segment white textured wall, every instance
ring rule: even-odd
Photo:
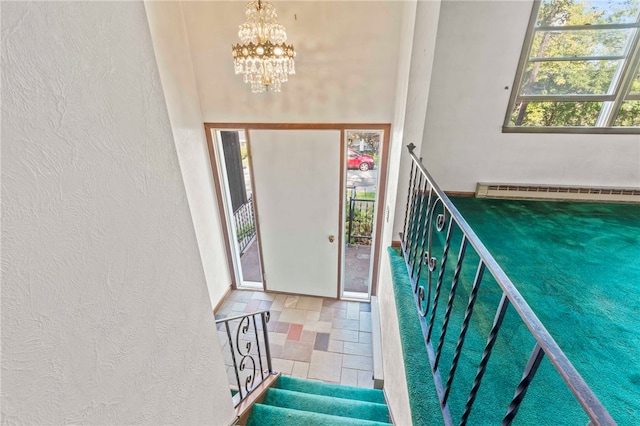
[[[186,191],[198,242],[211,302],[214,307],[219,303],[231,285],[231,277],[227,262],[222,229],[223,224],[220,217],[212,177],[212,172],[197,88],[192,64],[189,42],[184,22],[181,2],[146,1],[145,5],[163,89]]]
[[[501,131],[532,5],[532,1],[448,1],[442,3],[436,53],[430,92],[422,153],[425,164],[444,189],[454,191],[474,191],[477,181],[494,182],[640,187],[640,135],[506,134]]]
[[[380,327],[383,358],[384,386],[388,404],[397,425],[411,424],[411,417],[407,385],[401,345],[394,293],[388,256],[386,249],[391,243],[394,219],[395,203],[398,179],[398,169],[404,132],[412,52],[412,43],[416,18],[417,1],[408,1],[404,3],[402,32],[400,41],[394,117],[394,125],[390,139],[389,173],[385,203],[385,212],[381,240],[381,258],[379,263],[377,297],[378,295],[381,322]]]
[[[205,281],[154,57],[142,2],[83,2],[17,3],[2,3],[2,422],[8,424],[225,424],[234,419]]]
[[[404,224],[404,217],[410,172],[411,162],[406,146],[412,143],[417,147],[415,152],[419,154],[423,141],[427,106],[430,94],[431,82],[436,44],[436,37],[440,16],[440,0],[417,1],[412,47],[410,70],[402,134],[401,142],[394,146],[391,152],[392,169],[396,169],[396,178],[397,192],[395,200],[395,213],[392,221],[394,225],[391,240],[399,240],[399,234]]]
[[[440,1],[420,2],[404,2],[403,29],[398,66],[397,93],[395,103],[395,126],[392,130],[389,164],[389,176],[386,199],[389,216],[383,227],[383,247],[390,245],[392,240],[399,240],[398,233],[403,223],[407,181],[409,173],[409,161],[406,151],[406,145],[411,142],[420,147],[423,130],[429,90],[429,80],[433,60]],[[411,417],[408,394],[394,293],[387,250],[382,250],[380,263],[378,296],[380,305],[384,371],[385,379],[385,389],[396,424],[411,424]]]

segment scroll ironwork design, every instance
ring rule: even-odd
[[[218,328],[223,327],[226,332],[227,341],[223,348],[230,356],[230,364],[228,368],[233,370],[233,378],[232,389],[237,392],[234,397],[234,405],[236,406],[243,400],[261,383],[273,373],[268,334],[268,325],[270,318],[270,311],[261,311],[253,313],[215,320]],[[235,327],[235,334],[233,337],[232,327]]]
[[[519,292],[448,197],[439,187],[414,152],[416,147],[411,143],[408,147],[411,164],[404,222],[400,235],[402,251],[422,328],[435,386],[445,425],[453,424],[449,402],[451,393],[462,393],[464,405],[460,410],[459,425],[465,425],[469,420],[508,308],[513,308],[519,321],[526,326],[526,333],[535,339],[536,343],[508,407],[494,407],[503,414],[502,424],[507,425],[512,423],[543,358],[549,359],[556,373],[576,398],[593,425],[616,425],[609,413],[594,394]],[[474,359],[475,352],[464,355],[468,333],[480,305],[485,315],[492,312],[492,297],[481,298],[489,291],[483,283],[489,277],[494,281],[501,296],[478,363]],[[465,389],[455,378],[461,363],[476,372],[470,390]],[[505,355],[525,359],[526,353]],[[468,299],[464,307],[461,301],[464,294],[468,294]],[[456,336],[452,324],[460,327]],[[450,251],[457,246],[457,257]],[[441,372],[447,376],[443,386]],[[446,300],[443,313],[440,306]],[[451,272],[450,262],[456,263]]]

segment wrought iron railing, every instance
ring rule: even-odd
[[[347,226],[347,240],[348,244],[352,244],[357,243],[367,245],[371,244],[373,232],[374,212],[375,200],[365,199],[361,199],[349,197],[348,203]]]
[[[223,353],[230,383],[231,389],[235,393],[234,398],[235,407],[250,394],[252,390],[274,373],[272,366],[267,325],[270,318],[270,311],[260,311],[254,313],[215,320],[219,333],[226,335],[227,339],[222,346]]]
[[[513,397],[504,400],[505,405],[492,408],[504,425],[511,425],[517,413],[542,360],[546,356],[554,367],[544,374],[560,384],[564,382],[580,404],[593,425],[615,425],[614,420],[591,390],[516,288],[450,200],[431,177],[414,152],[415,147],[412,143],[408,148],[412,160],[404,226],[401,233],[402,249],[411,283],[430,361],[431,370],[445,424],[449,425],[454,423],[449,404],[454,390],[458,403],[455,422],[464,426],[469,419],[491,356],[509,306],[513,307],[519,318],[517,322],[533,349],[522,373],[511,379],[515,387]],[[485,318],[493,318],[492,326],[484,328],[484,333],[473,333],[475,349],[462,357],[470,327],[477,331],[476,310]],[[467,386],[460,386],[462,380],[453,383],[461,363],[474,379],[465,381]],[[448,267],[451,248],[458,244],[458,253],[454,268]],[[519,354],[520,360],[509,365],[525,364],[527,351]],[[455,322],[460,328],[457,338],[449,332]],[[494,294],[488,296],[479,290],[493,286]],[[461,296],[465,291],[469,295],[466,304]],[[446,295],[445,282],[450,282],[450,289]],[[438,303],[444,304],[446,299],[444,313]],[[443,383],[441,373],[447,373]],[[480,360],[473,361],[475,353]]]
[[[245,204],[241,205],[233,214],[234,219],[238,245],[241,256],[250,244],[256,234],[255,217],[252,196],[250,196]]]
[[[357,186],[347,186],[346,209],[346,221],[345,225],[346,239],[347,244],[371,245],[372,241],[374,219],[375,199],[365,198],[358,198]],[[364,197],[369,194],[366,190],[359,196]]]

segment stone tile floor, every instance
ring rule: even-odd
[[[315,297],[291,295],[242,290],[233,290],[215,315],[217,319],[234,316],[261,310],[270,310],[271,316],[268,326],[273,369],[280,372],[284,375],[346,385],[373,388],[372,336],[370,304],[366,302],[344,301]],[[226,331],[219,326],[219,335],[231,385],[236,382]]]

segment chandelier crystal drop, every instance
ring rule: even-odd
[[[252,92],[256,93],[267,91],[280,92],[282,82],[287,82],[289,74],[295,74],[294,58],[296,54],[293,46],[286,44],[287,35],[284,26],[278,24],[275,8],[272,4],[260,0],[247,2],[246,13],[247,22],[240,25],[238,35],[242,43],[232,46],[235,74],[242,74],[245,83],[250,83]]]

